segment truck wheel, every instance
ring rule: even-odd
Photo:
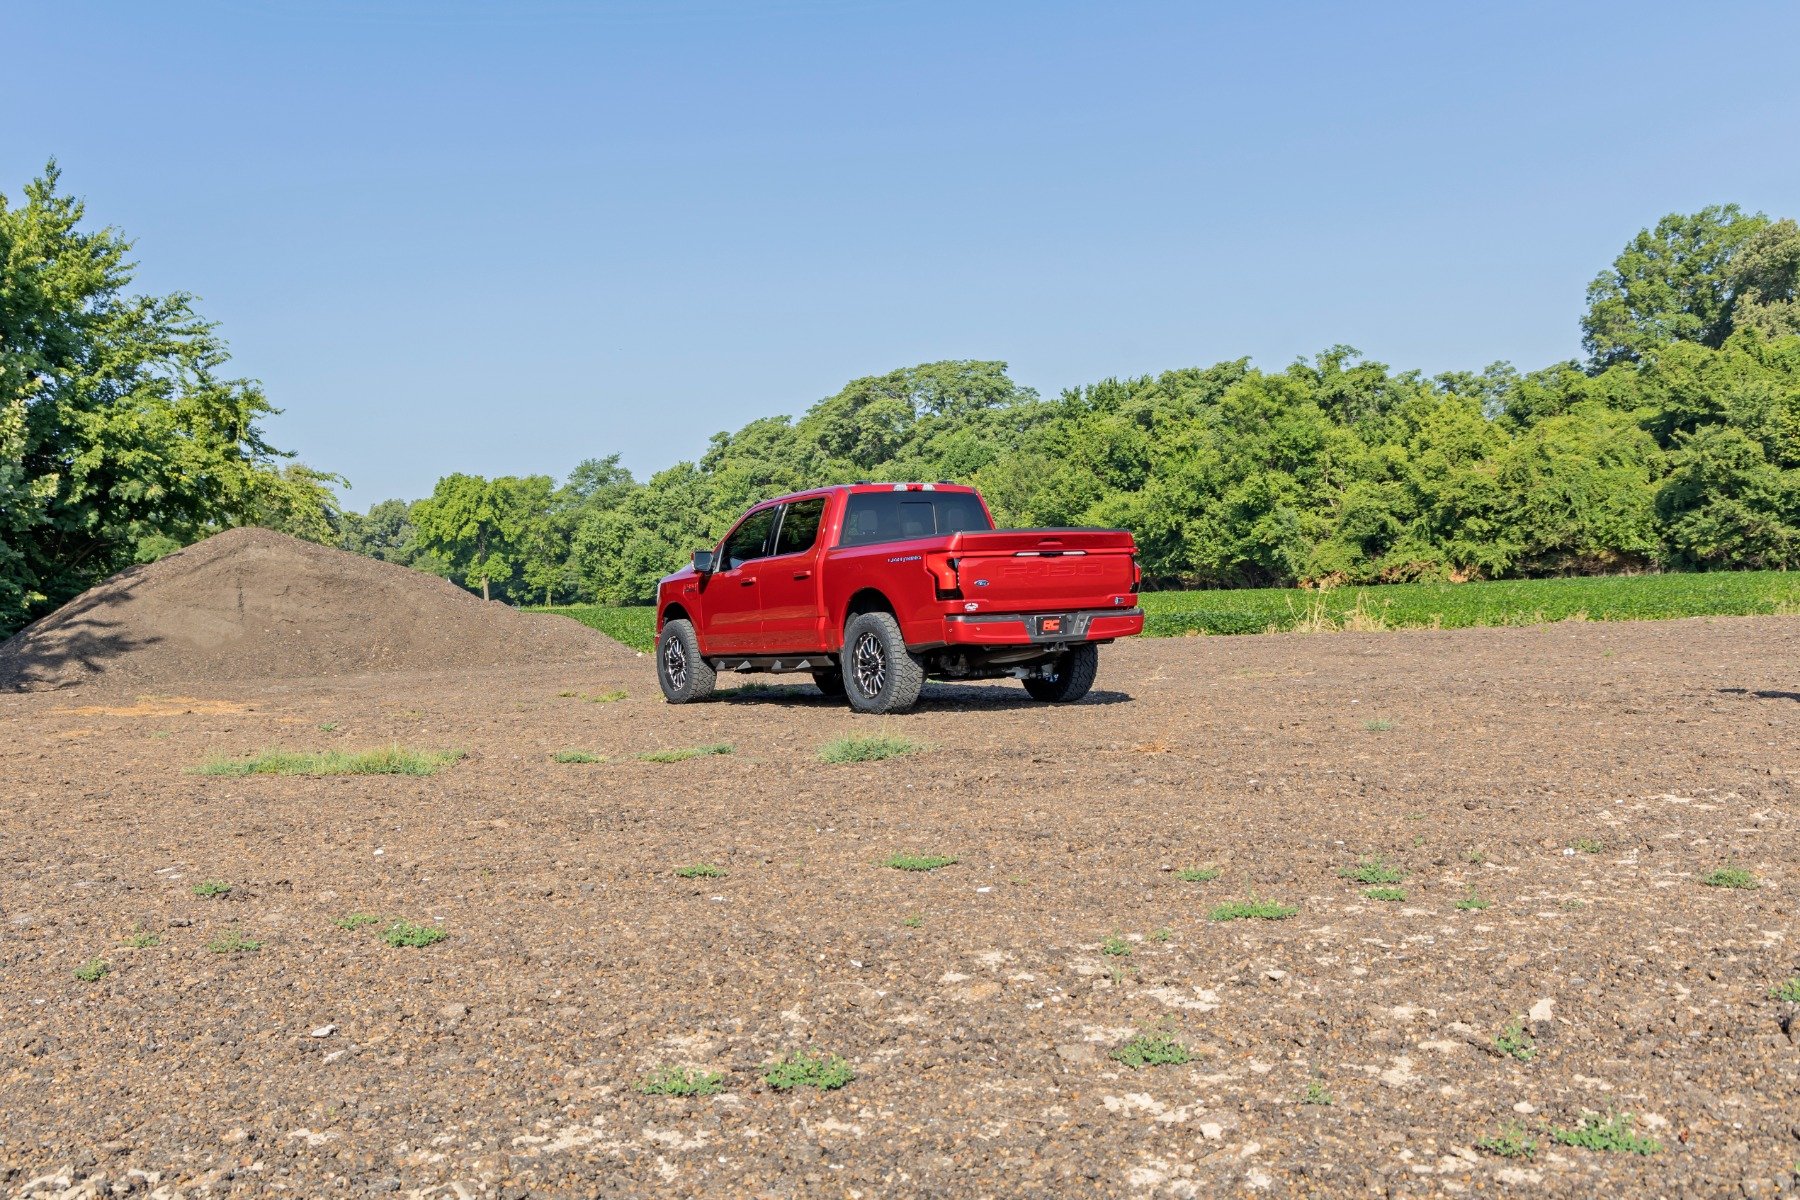
[[[837,669],[821,671],[812,672],[813,683],[825,697],[840,698],[845,695],[845,685],[842,673]]]
[[[656,658],[659,683],[667,701],[672,704],[681,704],[705,698],[713,693],[716,682],[716,672],[702,657],[693,625],[685,619],[674,619],[665,623],[657,645]]]
[[[857,615],[846,627],[842,677],[848,702],[855,711],[867,713],[885,713],[905,711],[915,705],[924,681],[923,665],[907,651],[900,629],[894,617],[881,611]]]
[[[1050,674],[1037,678],[1028,678],[1023,681],[1027,691],[1035,700],[1056,703],[1070,703],[1080,700],[1089,692],[1096,678],[1098,662],[1098,646],[1084,645],[1071,650],[1056,660]]]

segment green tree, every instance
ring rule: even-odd
[[[481,593],[484,600],[493,599],[492,587],[510,582],[524,560],[533,517],[548,500],[552,484],[549,476],[485,478],[457,473],[438,480],[431,497],[416,504],[410,513],[420,548],[445,560],[453,577]]]
[[[1588,288],[1588,310],[1582,321],[1584,343],[1596,371],[1621,362],[1638,362],[1647,353],[1676,341],[1691,341],[1717,347],[1730,334],[1733,298],[1733,258],[1768,222],[1762,214],[1746,215],[1736,205],[1711,206],[1693,214],[1669,214],[1652,229],[1642,230]]]
[[[1800,226],[1791,217],[1761,227],[1744,245],[1733,263],[1732,285],[1734,293],[1733,322],[1736,329],[1754,329],[1770,339],[1800,333]]]
[[[332,479],[300,468],[284,476],[275,467],[284,456],[265,441],[257,422],[275,411],[256,382],[225,377],[228,355],[215,326],[196,315],[191,296],[132,294],[131,244],[113,228],[87,229],[84,203],[59,191],[60,173],[52,162],[15,205],[0,194],[0,635],[10,631],[147,553],[184,544],[217,528],[275,514],[300,522],[326,518],[323,498],[313,486]]]

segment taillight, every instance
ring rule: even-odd
[[[925,557],[925,567],[934,580],[937,599],[942,600],[961,599],[957,569],[957,560],[948,554],[930,554]]]
[[[1135,555],[1131,559],[1133,576],[1132,583],[1132,589],[1134,592],[1139,591],[1142,579],[1142,574],[1141,567]]]

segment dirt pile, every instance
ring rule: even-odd
[[[144,687],[230,680],[300,678],[409,670],[450,670],[539,662],[620,662],[632,652],[565,617],[525,613],[481,600],[446,580],[259,528],[229,530],[151,564],[130,568],[97,586],[0,644],[0,690],[35,690],[70,686],[98,678]]]

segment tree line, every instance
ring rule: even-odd
[[[1480,579],[1611,572],[1800,567],[1800,227],[1723,205],[1666,218],[1637,235],[1589,287],[1581,325],[1587,358],[1523,372],[1506,363],[1434,376],[1391,369],[1341,345],[1272,373],[1239,360],[1068,389],[1052,400],[1014,384],[1002,362],[938,361],[853,381],[797,417],[767,417],[713,437],[704,454],[637,482],[611,458],[584,462],[569,479],[445,477],[427,499],[342,515],[344,547],[437,571],[512,602],[646,603],[657,581],[760,497],[843,480],[956,480],[981,487],[1002,524],[1123,526],[1139,538],[1146,576],[1158,587],[1224,587]]]
[[[1222,587],[1501,578],[1585,572],[1800,567],[1800,226],[1726,205],[1667,217],[1639,233],[1590,285],[1581,326],[1587,358],[1523,372],[1506,363],[1434,376],[1390,368],[1341,345],[1272,372],[1242,359],[1071,388],[1049,399],[1011,381],[1003,362],[938,361],[855,380],[796,417],[770,416],[713,437],[703,454],[637,481],[613,455],[585,460],[567,478],[446,475],[424,499],[382,501],[361,514],[339,506],[335,476],[297,463],[265,442],[257,422],[274,411],[256,382],[225,377],[225,345],[184,296],[132,296],[129,245],[114,229],[83,230],[83,205],[61,193],[53,165],[13,207],[0,196],[0,633],[8,632],[111,573],[232,525],[257,524],[446,576],[487,597],[515,603],[645,603],[657,581],[759,498],[852,479],[956,480],[981,487],[1002,524],[1121,526],[1138,536],[1146,577],[1157,587]]]

